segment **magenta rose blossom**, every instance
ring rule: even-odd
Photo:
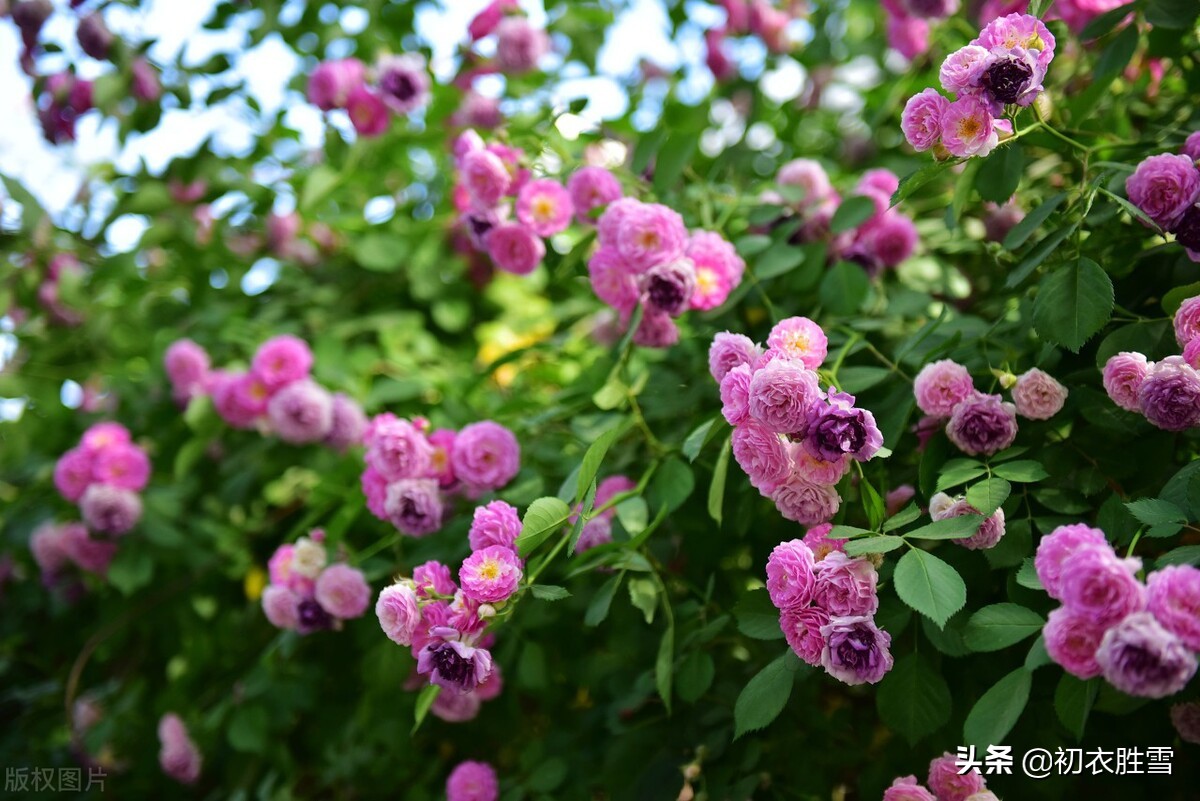
[[[716,308],[726,301],[731,291],[742,282],[746,262],[737,254],[735,247],[715,232],[699,230],[693,232],[687,246],[686,255],[693,263],[696,275],[696,288],[690,303],[692,309],[705,310]]]
[[[806,525],[815,525],[829,521],[837,512],[840,505],[840,497],[833,487],[814,483],[792,474],[771,493],[771,497],[780,513],[784,518]]]
[[[549,38],[543,30],[533,27],[524,16],[506,16],[496,25],[495,32],[497,37],[496,62],[502,71],[515,74],[527,72],[536,68],[542,56],[549,52],[550,46]]]
[[[577,218],[582,223],[592,223],[591,211],[603,207],[622,197],[622,188],[617,178],[604,168],[595,166],[584,166],[573,173],[567,182],[567,190]]]
[[[172,779],[185,784],[194,784],[200,776],[202,761],[201,755],[189,735],[186,727],[181,718],[173,713],[168,713],[161,718],[158,725],[158,735],[160,743],[159,762],[164,773]]]
[[[1182,431],[1200,425],[1200,374],[1180,357],[1168,357],[1150,368],[1138,391],[1139,408],[1148,421],[1159,428],[1169,431]]]
[[[540,179],[527,182],[521,188],[517,197],[516,210],[517,218],[540,237],[548,237],[558,233],[567,228],[574,213],[573,203],[567,189],[557,182],[549,179]]]
[[[465,761],[456,766],[448,778],[446,784],[446,793],[447,801],[496,801],[499,796],[497,777],[492,767],[488,763],[473,761]]]
[[[451,596],[455,594],[458,588],[454,582],[449,568],[436,560],[431,560],[415,567],[413,571],[413,579],[415,590],[419,597],[430,598],[434,594],[445,596]]]
[[[1200,295],[1183,301],[1173,317],[1173,326],[1176,339],[1181,349],[1200,337]]]
[[[1160,154],[1144,159],[1126,181],[1126,189],[1129,200],[1163,229],[1171,230],[1179,223],[1186,211],[1200,199],[1200,172],[1191,158],[1182,155]]]
[[[1147,608],[1159,623],[1178,637],[1192,652],[1200,651],[1200,570],[1190,565],[1169,565],[1149,574],[1146,581],[1148,602]]]
[[[825,641],[820,630],[830,622],[830,615],[821,607],[791,607],[780,610],[780,626],[790,647],[806,663],[815,667],[821,665],[821,656],[825,646]]]
[[[417,596],[411,585],[403,582],[384,588],[380,593],[375,606],[375,611],[381,627],[387,637],[399,645],[410,646],[415,632],[420,623],[421,614]]]
[[[914,393],[917,405],[924,414],[935,417],[949,417],[958,403],[972,396],[975,391],[972,378],[966,368],[950,360],[941,360],[924,366],[914,380]]]
[[[749,391],[752,372],[748,366],[740,365],[727,373],[720,383],[720,396],[722,403],[722,414],[731,425],[738,426],[745,422],[749,417]]]
[[[376,65],[377,85],[384,103],[396,114],[406,115],[428,103],[430,96],[430,82],[424,57],[418,54],[409,53],[400,55],[383,56]]]
[[[984,550],[995,546],[1005,534],[1005,517],[1002,509],[998,509],[984,521],[977,532],[969,537],[958,538],[952,541],[971,550]],[[967,515],[979,514],[979,510],[972,506],[964,499],[954,500],[944,493],[936,493],[930,501],[930,513],[933,520],[937,521]]]
[[[1149,371],[1149,363],[1144,355],[1134,352],[1121,352],[1108,359],[1103,370],[1103,384],[1107,393],[1116,405],[1128,411],[1140,412],[1139,391]]]
[[[259,347],[252,360],[251,371],[272,393],[285,385],[308,377],[313,363],[313,357],[308,345],[302,340],[292,335],[281,335],[268,340]]]
[[[1039,543],[1035,557],[1035,568],[1039,579],[1049,595],[1058,600],[1062,600],[1062,584],[1067,559],[1079,551],[1090,548],[1098,548],[1105,552],[1112,553],[1103,531],[1083,524],[1074,524],[1057,527]]]
[[[339,451],[343,451],[352,446],[361,444],[368,424],[365,414],[358,402],[342,393],[335,393],[332,400],[332,417],[330,429],[324,440],[325,444]]]
[[[399,419],[390,414],[383,414],[376,417],[368,427],[364,437],[366,448],[365,460],[368,466],[373,468],[386,479],[391,480],[424,476],[431,466],[432,448],[424,434],[416,429],[409,421]]]
[[[295,630],[299,628],[299,607],[302,599],[300,595],[287,586],[276,584],[271,584],[264,589],[261,599],[261,604],[265,615],[269,622],[276,627],[285,630]]]
[[[901,120],[902,131],[909,144],[919,152],[926,151],[940,143],[942,132],[941,120],[950,102],[933,88],[928,88],[909,99],[902,113]]]
[[[474,552],[490,546],[497,545],[513,549],[515,541],[522,528],[520,517],[516,508],[503,501],[497,500],[474,510],[472,523],[468,535],[469,545]],[[597,505],[601,504],[598,491],[596,501]]]
[[[129,532],[141,519],[143,508],[141,498],[137,493],[116,487],[103,484],[92,484],[84,493],[80,501],[80,511],[89,529],[105,534],[120,535]]]
[[[823,329],[810,319],[803,317],[791,317],[780,321],[772,328],[767,340],[768,348],[778,351],[789,358],[798,360],[811,370],[816,370],[824,361],[827,355],[828,341]]]
[[[72,503],[77,503],[92,482],[92,469],[94,456],[82,447],[76,447],[63,454],[56,463],[54,471],[54,481],[56,488],[62,497]]]
[[[384,504],[385,517],[403,533],[416,537],[424,536],[441,528],[443,512],[443,501],[436,481],[424,478],[417,479],[407,478],[387,483]]]
[[[459,162],[460,180],[474,202],[483,207],[492,207],[509,191],[512,177],[502,158],[490,150],[478,149],[466,153]]]
[[[330,393],[311,379],[303,379],[289,383],[274,394],[267,405],[267,416],[273,431],[284,441],[294,444],[302,444],[322,441],[329,435],[333,427],[334,401]]]
[[[814,599],[816,605],[826,610],[832,616],[872,616],[879,607],[876,587],[878,576],[874,566],[868,559],[847,557],[843,552],[833,552],[815,564],[816,580]]]
[[[1106,632],[1097,651],[1096,658],[1106,680],[1116,688],[1127,694],[1138,697],[1161,698],[1181,691],[1197,672],[1197,658],[1181,640],[1165,628],[1148,612],[1137,612],[1126,617]]]
[[[1067,388],[1048,374],[1036,367],[1020,375],[1012,390],[1013,400],[1018,414],[1029,419],[1044,420],[1049,419],[1060,411],[1065,403],[1068,393]]]
[[[974,96],[965,95],[948,104],[942,115],[942,142],[951,154],[958,157],[987,156],[998,143],[998,136],[995,119],[985,103]]]
[[[735,459],[749,478],[752,485],[764,495],[770,496],[790,474],[790,462],[787,449],[778,435],[753,420],[749,420],[734,429],[732,436],[732,451]]]
[[[775,181],[782,186],[796,187],[803,190],[804,195],[798,204],[801,208],[814,207],[829,199],[834,193],[827,173],[820,163],[811,159],[799,158],[786,163],[779,169]]]
[[[456,476],[469,486],[486,490],[500,489],[515,477],[520,467],[520,449],[515,436],[506,428],[492,421],[481,421],[469,425],[459,431],[454,443],[451,459]]]
[[[526,275],[534,271],[541,263],[545,255],[545,244],[534,230],[520,223],[510,222],[498,225],[491,229],[484,238],[489,255],[499,269],[517,275]]]
[[[963,47],[947,56],[939,68],[939,79],[944,90],[956,94],[970,94],[975,92],[984,70],[988,67],[991,55],[988,49],[975,44],[971,44]]]
[[[1085,680],[1100,675],[1102,671],[1095,656],[1106,629],[1085,616],[1074,612],[1064,606],[1050,612],[1048,619],[1042,631],[1047,652],[1054,661],[1074,676]]]
[[[614,248],[601,247],[593,253],[588,262],[588,269],[591,286],[597,297],[621,312],[628,313],[637,305],[640,295],[638,277],[621,258]]]
[[[365,82],[365,66],[360,60],[352,58],[320,62],[311,74],[307,88],[307,98],[312,104],[325,111],[345,107],[351,91]]]
[[[204,393],[211,366],[207,352],[196,343],[189,339],[181,339],[171,343],[164,356],[164,366],[173,389],[173,395],[177,402],[185,403],[193,397]]]
[[[939,801],[928,789],[919,784],[915,776],[909,776],[895,779],[890,787],[885,790],[881,801]]]
[[[809,546],[813,553],[816,561],[821,561],[833,552],[844,552],[845,540],[837,539],[830,539],[829,535],[832,529],[832,523],[823,523],[807,529],[803,541]]]
[[[1012,445],[1017,433],[1016,410],[1012,403],[1002,402],[1000,395],[987,395],[980,393],[962,401],[955,406],[946,429],[947,436],[958,448],[969,455],[992,455]]]
[[[749,410],[752,417],[768,429],[778,433],[803,435],[809,424],[809,409],[820,399],[821,394],[816,373],[797,362],[783,359],[776,359],[755,373],[750,382]]]
[[[682,257],[687,243],[687,231],[681,216],[673,210],[660,204],[638,203],[634,206],[623,210],[622,218],[616,233],[616,247],[623,259],[637,272],[643,272],[653,266],[674,261]],[[617,208],[615,203],[610,209]]]
[[[315,599],[333,617],[341,619],[350,619],[360,617],[368,608],[371,591],[362,572],[343,563],[338,563],[325,568],[317,578],[315,588]]]
[[[849,469],[850,461],[850,455],[844,455],[828,461],[812,454],[803,443],[789,443],[789,452],[791,457],[793,474],[814,483],[831,486],[837,484]]]
[[[815,564],[811,550],[800,539],[781,543],[774,548],[766,563],[767,589],[772,602],[777,608],[806,607],[812,601],[816,580],[814,569]]]
[[[473,552],[463,563],[459,572],[459,580],[464,593],[468,598],[483,603],[499,603],[510,597],[517,589],[523,574],[523,563],[509,546],[493,545]]]
[[[716,334],[709,349],[708,358],[710,373],[719,384],[728,372],[738,365],[745,365],[753,371],[761,354],[761,350],[754,342],[744,335],[724,331]]]
[[[956,757],[946,752],[941,757],[935,758],[930,764],[928,780],[927,784],[939,801],[966,801],[971,795],[984,791],[986,787],[984,778],[975,767],[964,774],[959,773]]]
[[[831,617],[830,621],[820,629],[826,643],[822,653],[821,664],[830,675],[850,685],[875,684],[892,668],[893,660],[889,650],[891,638],[887,632],[877,628],[873,620],[868,616]]]
[[[1060,585],[1063,605],[1071,611],[1084,616],[1101,626],[1110,626],[1126,616],[1145,608],[1146,596],[1144,587],[1137,579],[1133,565],[1117,557],[1110,548],[1081,548],[1064,561]]]

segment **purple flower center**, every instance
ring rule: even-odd
[[[989,67],[982,76],[982,82],[986,90],[998,101],[1005,104],[1013,104],[1028,87],[1033,71],[1029,65],[1016,59],[1007,59],[998,62]]]
[[[1185,213],[1183,217],[1173,231],[1178,242],[1188,249],[1200,251],[1200,207],[1193,205]]]
[[[301,630],[305,632],[313,631],[328,627],[331,621],[330,616],[313,597],[302,600],[298,607],[298,618]]]
[[[856,453],[862,449],[866,441],[867,433],[861,413],[832,411],[827,413],[815,428],[813,434],[820,450],[832,459],[846,453]]]
[[[651,304],[658,308],[668,312],[673,312],[679,309],[687,300],[684,296],[683,287],[677,282],[664,275],[657,275],[650,278],[648,284],[648,297]]]
[[[838,661],[842,664],[860,671],[870,666],[875,645],[875,635],[865,626],[859,625],[846,634],[837,647]]]
[[[441,677],[447,681],[465,688],[471,685],[474,674],[474,660],[464,657],[448,643],[443,643],[432,650],[434,668]]]
[[[406,73],[393,71],[385,74],[382,78],[380,84],[383,91],[403,102],[407,102],[415,97],[417,93],[417,88],[412,76]]]

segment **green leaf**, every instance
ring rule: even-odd
[[[1039,590],[1044,590],[1035,568],[1033,557],[1027,557],[1023,561],[1021,566],[1016,576],[1016,580],[1017,584],[1028,589]]]
[[[932,540],[957,539],[971,536],[976,533],[986,518],[981,515],[968,514],[936,521],[904,534],[905,538]]]
[[[649,500],[652,505],[664,507],[669,512],[678,509],[690,496],[694,488],[695,481],[693,472],[686,464],[677,458],[671,457],[664,462],[658,470],[650,487]]]
[[[1087,719],[1099,690],[1099,679],[1093,679],[1085,681],[1064,672],[1056,688],[1054,699],[1054,706],[1059,719],[1078,741],[1082,739]]]
[[[354,242],[353,251],[355,261],[361,266],[369,270],[380,272],[394,272],[402,267],[409,252],[408,241],[393,235],[377,233],[365,235]]]
[[[770,724],[782,711],[791,693],[797,669],[790,664],[798,661],[796,656],[789,650],[765,667],[748,682],[739,695],[734,708],[735,728],[735,740],[750,731],[761,729]]]
[[[1093,70],[1092,79],[1097,82],[1117,75],[1123,71],[1129,63],[1136,51],[1140,36],[1136,23],[1127,26],[1114,37],[1101,53]]]
[[[1138,521],[1148,526],[1177,523],[1181,524],[1187,522],[1187,514],[1177,506],[1169,501],[1158,499],[1142,499],[1126,503],[1125,507]]]
[[[875,533],[871,530],[841,524],[833,526],[827,536],[828,539],[850,539],[869,535]]]
[[[550,757],[539,762],[536,768],[525,782],[525,786],[530,790],[541,793],[551,793],[560,787],[569,774],[570,768],[566,760],[558,757]]]
[[[866,299],[870,283],[866,273],[859,265],[846,261],[840,261],[828,270],[821,280],[818,292],[820,301],[833,315],[850,316],[859,311]]]
[[[337,171],[326,165],[320,165],[313,168],[309,173],[305,181],[303,190],[301,194],[300,211],[309,211],[335,187],[340,179]]]
[[[1113,285],[1107,274],[1094,262],[1086,258],[1082,258],[1057,270],[1043,281],[1034,303],[1033,324],[1041,336],[1074,352],[1078,352],[1082,345],[1103,328],[1111,316],[1114,300]]]
[[[1007,233],[1003,242],[1004,249],[1011,252],[1020,248],[1029,238],[1049,217],[1067,197],[1067,192],[1056,194],[1031,211]]]
[[[1200,545],[1189,545],[1176,548],[1162,555],[1155,560],[1155,567],[1158,568],[1169,565],[1175,565],[1188,564],[1195,565],[1200,564]]]
[[[1080,40],[1085,42],[1096,39],[1108,33],[1128,15],[1135,11],[1138,3],[1128,3],[1105,12],[1094,18],[1084,27],[1079,36]]]
[[[976,176],[975,187],[984,200],[1000,204],[1006,203],[1016,191],[1023,173],[1025,164],[1024,152],[1017,141],[1011,144],[999,146],[985,159]]]
[[[611,577],[594,595],[585,614],[584,623],[588,626],[597,626],[607,618],[613,599],[625,574],[623,571]]]
[[[117,551],[116,555],[110,564],[106,575],[108,582],[127,597],[151,582],[154,571],[154,561],[145,547],[132,547],[128,543]]]
[[[266,710],[256,705],[243,705],[236,708],[228,724],[227,739],[232,749],[245,753],[261,753],[266,749],[269,721]]]
[[[615,508],[617,518],[625,529],[631,536],[639,534],[646,529],[649,518],[648,513],[648,507],[644,499],[640,497],[632,497],[618,503]]]
[[[640,137],[634,149],[631,161],[631,170],[635,173],[641,174],[647,169],[662,145],[666,139],[667,133],[666,128],[658,127],[649,131],[644,135]]]
[[[991,478],[971,486],[966,493],[966,499],[969,504],[974,507],[985,517],[990,517],[1007,499],[1011,492],[1011,484],[1002,478]]]
[[[755,260],[754,267],[754,275],[761,280],[766,280],[787,273],[804,263],[805,252],[802,248],[792,245],[786,241],[780,241],[773,244],[768,250]]]
[[[830,223],[830,231],[834,234],[843,233],[857,228],[875,215],[876,211],[875,203],[871,198],[860,195],[854,195],[845,199],[839,206],[832,216]]]
[[[685,168],[692,159],[699,141],[699,134],[682,131],[669,134],[665,145],[658,151],[654,169],[654,189],[660,196],[676,188]]]
[[[965,483],[986,474],[987,470],[986,466],[976,460],[966,459],[955,459],[946,463],[939,473],[935,487],[937,491],[942,491]]]
[[[1145,11],[1145,18],[1147,22],[1156,27],[1184,30],[1191,28],[1200,14],[1200,8],[1191,0],[1147,0]]]
[[[598,436],[586,451],[580,466],[575,498],[576,504],[580,504],[596,476],[607,452],[624,430],[625,426],[623,422],[610,428]],[[586,507],[584,513],[591,512]]]
[[[414,712],[414,724],[410,733],[414,733],[418,730],[433,704],[442,689],[440,685],[430,684],[423,687],[419,693],[416,702]]]
[[[555,531],[566,523],[571,513],[570,507],[563,501],[555,497],[541,497],[532,502],[528,508],[523,519],[522,530],[516,541],[518,552],[522,557],[526,556],[552,535]]]
[[[1021,667],[1008,674],[987,691],[976,703],[968,715],[964,725],[964,739],[966,744],[982,748],[1003,743],[1004,739],[1016,723],[1027,704],[1031,686],[1032,673]]]
[[[1019,460],[997,465],[991,469],[993,474],[1010,481],[1021,483],[1033,483],[1047,478],[1049,474],[1040,463],[1033,460]]]
[[[889,727],[900,733],[911,745],[934,732],[949,720],[951,712],[951,693],[945,680],[929,659],[918,654],[908,654],[897,659],[892,669],[878,685],[876,700],[880,719]]]
[[[1178,311],[1183,301],[1195,296],[1200,295],[1200,282],[1195,282],[1173,288],[1164,294],[1161,303],[1162,308],[1167,315],[1172,316]]]
[[[972,158],[967,161],[956,182],[950,205],[946,210],[945,218],[946,226],[952,231],[956,228],[964,210],[970,198],[975,185],[975,177],[983,164],[983,159]]]
[[[719,528],[722,523],[722,512],[724,493],[731,450],[730,442],[728,438],[723,444],[715,467],[709,490],[707,502],[707,510],[709,515],[716,523]]]
[[[773,640],[785,638],[780,625],[779,610],[771,603],[769,595],[765,589],[750,591],[741,596],[733,611],[740,632],[749,637],[762,640]]]
[[[671,710],[674,650],[674,624],[670,622],[661,639],[655,665],[655,675],[656,687],[669,715]],[[668,602],[664,598],[664,603]]]
[[[964,631],[965,643],[975,652],[986,652],[999,650],[1040,632],[1045,622],[1041,616],[1026,607],[1011,603],[999,603],[984,607],[972,615]]]
[[[869,523],[873,530],[877,530],[882,524],[886,511],[886,505],[879,493],[864,476],[860,482],[862,500]]]
[[[658,591],[656,583],[650,578],[636,578],[631,580],[626,584],[632,605],[641,611],[647,624],[653,623],[658,603]]]
[[[694,703],[700,699],[711,685],[715,674],[715,665],[713,659],[708,653],[701,651],[693,651],[685,658],[681,664],[676,677],[676,693],[685,703]]]
[[[964,606],[966,598],[966,586],[957,571],[938,557],[919,549],[910,549],[897,563],[894,574],[895,589],[901,600],[916,611],[928,617],[940,627],[944,626],[948,618]]]
[[[894,207],[905,200],[922,187],[945,172],[951,167],[961,163],[961,160],[954,159],[945,161],[936,161],[909,174],[902,179],[896,191],[891,198],[891,206]]]
[[[904,545],[906,541],[901,537],[888,535],[851,540],[845,544],[845,551],[848,556],[857,556],[872,553],[884,553],[892,551]]]
[[[531,585],[530,590],[533,596],[539,600],[552,601],[557,601],[570,597],[571,593],[563,587],[554,585]]]
[[[1038,668],[1053,663],[1046,649],[1045,644],[1044,637],[1040,634],[1035,641],[1025,659],[1024,665],[1027,670],[1032,671]]]
[[[894,530],[910,523],[918,519],[921,514],[920,508],[914,503],[913,503],[886,521],[882,528],[882,532],[888,532]]]
[[[857,394],[881,383],[889,378],[892,374],[889,369],[879,367],[859,366],[857,367],[846,367],[839,370],[837,376],[837,384],[841,391],[853,394]]]
[[[1063,241],[1075,231],[1078,226],[1077,222],[1060,227],[1044,238],[1030,250],[1018,265],[1011,270],[1005,282],[1005,288],[1015,288],[1028,278]]]
[[[689,462],[694,462],[701,450],[708,440],[713,429],[721,418],[718,416],[702,423],[693,430],[684,441],[681,451]]]

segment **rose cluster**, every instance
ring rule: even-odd
[[[902,115],[901,126],[907,141],[918,151],[933,149],[939,157],[953,156],[962,158],[987,155],[997,146],[1001,136],[1012,136],[1012,122],[1001,117],[1008,106],[1028,107],[1037,99],[1055,51],[1055,39],[1042,22],[1034,16],[1014,13],[991,21],[971,43],[948,56],[941,66],[939,74],[942,88],[957,97],[951,101],[931,87],[909,99]]]
[[[745,335],[723,332],[715,336],[708,355],[711,375],[719,382],[723,416],[733,427],[732,444],[734,457],[761,494],[773,500],[783,517],[810,526],[830,520],[840,507],[840,497],[835,486],[850,468],[850,460],[867,461],[882,448],[882,436],[870,411],[856,406],[852,395],[834,390],[822,391],[816,371],[827,354],[827,338],[820,326],[805,317],[791,317],[777,323],[770,332],[765,352]]]
[[[849,685],[877,683],[891,668],[890,635],[876,626],[874,616],[878,608],[877,584],[878,576],[874,564],[866,557],[849,557],[842,551],[840,542],[826,538],[831,526],[826,524],[810,529],[803,540],[796,539],[776,545],[767,561],[767,588],[771,601],[780,611],[780,625],[792,650],[809,665],[823,667],[829,675]]]
[[[718,0],[718,4],[727,12],[724,26],[705,30],[706,63],[717,81],[729,81],[737,76],[737,65],[725,51],[724,42],[729,37],[753,36],[760,39],[770,53],[785,54],[792,49],[793,43],[787,29],[793,18],[786,10],[776,8],[767,0]]]
[[[1102,371],[1104,388],[1114,403],[1123,409],[1141,414],[1156,427],[1169,431],[1182,431],[1200,426],[1200,296],[1184,300],[1174,317],[1174,328],[1177,342],[1183,354],[1169,356],[1158,362],[1150,362],[1143,354],[1136,352],[1120,352],[1109,358]]]
[[[257,429],[293,444],[321,443],[339,451],[360,443],[366,428],[366,418],[358,403],[342,393],[331,393],[311,378],[313,355],[307,343],[292,335],[279,335],[268,340],[259,347],[246,371],[212,369],[207,351],[189,339],[176,340],[166,351],[164,365],[173,389],[173,397],[182,407],[198,396],[210,395],[218,415],[230,425],[240,429]]]
[[[93,425],[84,434],[79,445],[69,450],[60,457],[54,468],[54,482],[63,499],[78,505],[85,524],[92,533],[116,537],[128,533],[140,520],[143,508],[139,493],[145,488],[150,476],[150,462],[145,450],[133,443],[129,431],[118,423],[106,422]]]
[[[889,45],[910,61],[929,50],[930,20],[941,20],[954,14],[959,10],[960,0],[881,0],[887,20],[887,36]]]
[[[642,202],[632,198],[621,198],[610,203],[598,222],[598,246],[589,259],[588,269],[594,294],[619,312],[623,324],[627,324],[639,303],[644,314],[632,340],[645,347],[666,348],[678,342],[679,331],[675,320],[690,309],[707,310],[721,305],[741,282],[746,266],[730,243],[717,233],[703,230],[688,231],[681,216],[673,210],[660,204]]]
[[[969,455],[992,455],[1012,445],[1017,435],[1017,415],[1034,420],[1048,420],[1061,411],[1068,395],[1068,389],[1044,371],[1034,368],[1016,377],[1009,375],[1002,380],[1002,385],[1010,386],[1013,402],[1005,402],[1000,395],[991,395],[976,390],[971,376],[966,367],[948,359],[926,364],[914,379],[914,393],[917,406],[926,416],[917,426],[923,437],[928,437],[944,422],[947,436],[954,445]]]
[[[545,31],[532,25],[521,9],[517,0],[492,0],[469,22],[467,34],[472,44],[495,34],[495,55],[489,63],[477,63],[473,56],[459,77],[458,83],[469,83],[475,76],[495,72],[500,72],[513,75],[526,73],[536,69],[542,57],[550,51],[550,40]]]
[[[477,761],[465,761],[458,764],[450,774],[446,783],[446,801],[497,801],[499,796],[498,781],[495,771],[489,763]]]
[[[428,420],[419,417],[409,421],[385,412],[372,419],[364,436],[366,467],[360,478],[369,511],[378,518],[391,523],[406,535],[420,537],[438,531],[442,526],[448,495],[459,493],[471,497],[502,488],[516,475],[520,467],[520,447],[512,432],[500,424],[486,420],[470,424],[456,432],[450,429],[431,430]]]
[[[312,70],[307,87],[307,100],[323,111],[345,110],[357,134],[366,137],[380,136],[388,129],[391,114],[406,116],[427,104],[430,97],[430,80],[424,56],[414,53],[381,56],[371,70],[360,60],[352,57],[321,62]]]
[[[1101,530],[1081,524],[1059,526],[1039,543],[1034,562],[1038,577],[1049,595],[1063,604],[1051,612],[1042,632],[1049,656],[1069,673],[1085,680],[1102,675],[1111,685],[1129,695],[1151,698],[1167,697],[1181,691],[1196,673],[1200,638],[1200,569],[1187,565],[1170,565],[1148,574],[1144,585],[1136,576],[1141,569],[1140,558],[1119,558]]]
[[[889,208],[892,197],[899,185],[899,178],[889,169],[874,169],[866,171],[848,195],[867,197],[874,203],[874,214],[853,230],[835,234],[830,231],[831,220],[844,199],[834,188],[824,168],[815,160],[801,158],[790,161],[781,167],[774,180],[782,190],[765,192],[762,200],[787,206],[800,225],[790,238],[793,243],[824,242],[827,246],[827,260],[831,263],[839,259],[854,261],[874,276],[886,268],[894,268],[912,255],[920,240],[912,219],[896,209]],[[788,224],[787,217],[776,224]]]
[[[324,629],[340,629],[343,621],[363,616],[369,605],[371,590],[362,572],[342,562],[328,564],[324,530],[316,529],[293,544],[285,544],[278,547],[268,563],[270,584],[263,591],[261,601],[266,618],[276,627],[305,634]]]
[[[997,796],[987,789],[986,782],[978,768],[973,767],[965,772],[960,772],[956,757],[948,752],[930,762],[927,786],[920,784],[917,778],[912,775],[895,779],[889,788],[884,791],[881,801],[998,801]]]
[[[176,713],[166,713],[158,723],[158,736],[160,743],[159,759],[160,767],[167,776],[183,784],[194,784],[199,778],[202,765],[202,756],[192,740],[182,719]]]
[[[433,560],[415,568],[411,578],[402,578],[380,592],[375,609],[383,632],[395,643],[410,647],[417,662],[417,675],[444,688],[433,707],[434,713],[450,721],[469,720],[476,715],[482,702],[497,696],[502,688],[498,670],[489,651],[495,636],[488,631],[489,622],[520,587],[524,566],[514,546],[522,526],[516,509],[503,501],[494,501],[476,509],[468,537],[472,552],[461,564],[456,584],[447,567]]]
[[[1144,159],[1126,180],[1126,190],[1129,200],[1163,230],[1174,235],[1177,242],[1185,247],[1188,257],[1200,263],[1200,168],[1196,167],[1200,155],[1200,131],[1189,136],[1182,154],[1159,154]]]

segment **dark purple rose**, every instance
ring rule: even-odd
[[[332,624],[332,619],[328,612],[313,598],[309,597],[301,601],[297,608],[298,622],[298,631],[304,635],[318,630],[329,628]]]
[[[458,631],[448,627],[440,627],[432,632],[436,638],[425,646],[418,655],[417,672],[429,676],[431,683],[462,693],[470,692],[488,679],[493,669],[493,660],[488,650],[467,645],[460,641],[443,639],[448,636],[458,636]]]
[[[1197,660],[1178,637],[1168,631],[1148,612],[1140,612],[1130,615],[1106,632],[1096,653],[1096,660],[1101,667],[1105,678],[1118,690],[1137,697],[1160,698],[1175,694],[1184,688],[1197,671]]]
[[[77,30],[77,36],[81,49],[89,56],[98,60],[105,60],[109,57],[114,41],[114,37],[105,24],[102,16],[98,13],[92,13],[82,18],[79,22]]]
[[[1200,251],[1200,206],[1193,205],[1184,212],[1181,219],[1172,229],[1177,241],[1189,250]]]
[[[642,279],[643,294],[645,301],[650,308],[674,317],[686,311],[696,288],[696,276],[694,266],[690,260],[682,259],[651,268]]]
[[[816,458],[831,462],[848,455],[860,461],[869,460],[879,449],[884,441],[871,412],[854,406],[855,397],[845,393],[831,393],[828,403],[818,401],[812,405],[804,443],[806,450]]]
[[[1170,431],[1181,431],[1200,425],[1200,374],[1180,357],[1168,357],[1154,365],[1147,374],[1138,391],[1138,400],[1140,409],[1150,423],[1162,429]]]
[[[830,675],[850,685],[877,683],[892,667],[893,659],[889,651],[891,638],[888,633],[877,628],[872,618],[868,616],[835,617],[820,629],[825,642],[821,658],[822,664]]]
[[[1015,439],[1017,431],[1016,410],[1014,404],[1003,402],[1000,396],[977,393],[956,404],[946,429],[947,436],[959,449],[970,455],[991,455],[1011,445]]]

